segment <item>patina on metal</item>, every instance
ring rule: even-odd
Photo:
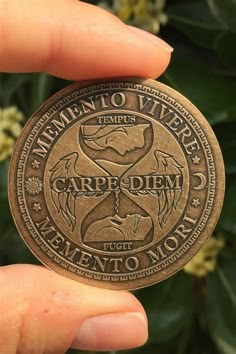
[[[73,84],[52,97],[40,107],[27,123],[16,145],[11,163],[9,177],[9,194],[12,213],[21,236],[32,251],[45,265],[65,276],[95,286],[116,289],[133,289],[147,286],[165,279],[177,271],[196,254],[214,230],[222,206],[224,191],[224,170],[222,157],[219,146],[212,130],[202,114],[184,97],[169,87],[150,79],[121,78]]]

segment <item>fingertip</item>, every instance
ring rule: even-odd
[[[121,350],[133,348],[143,345],[147,341],[148,335],[148,330],[146,317],[141,312],[107,314],[97,317],[93,317],[84,321],[74,339],[72,343],[71,347],[75,349],[92,350],[106,351]]]
[[[155,45],[156,45],[161,48],[160,49],[165,51],[167,53],[172,53],[174,49],[165,41],[159,37],[149,32],[145,31],[140,28],[134,26],[128,25],[127,27],[132,31],[139,35],[144,37],[146,40],[150,41]]]
[[[157,59],[151,61],[146,69],[146,73],[140,76],[140,75],[137,76],[141,77],[146,77],[152,79],[156,79],[163,74],[169,65],[169,64],[171,60],[171,55],[170,53],[166,53],[162,54],[162,58],[161,62],[160,59],[159,61],[160,55],[157,51],[157,53],[153,54],[153,58]]]
[[[144,53],[143,54],[144,60],[145,58],[146,65],[140,66],[141,75],[137,74],[136,76],[146,77],[154,79],[161,75],[165,71],[169,64],[171,59],[171,55],[174,49],[165,41],[159,37],[155,35],[141,29],[133,26],[127,25],[127,27],[133,34],[138,36],[139,41],[142,41],[141,45],[142,45]]]
[[[0,2],[14,20],[14,24],[7,19],[10,17],[0,12],[0,39],[1,43],[0,50],[0,70],[7,72],[26,72],[45,71],[52,75],[71,80],[80,80],[124,76],[132,76],[156,78],[165,70],[170,60],[171,48],[157,37],[139,29],[130,27],[121,22],[118,18],[104,10],[82,2],[62,0],[58,1],[56,8],[53,0],[37,0],[32,3],[26,0],[22,0],[20,10],[14,1],[9,8],[7,1]]]

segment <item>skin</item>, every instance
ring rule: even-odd
[[[0,0],[0,72],[45,72],[60,77],[73,80],[81,80],[104,77],[132,76],[156,78],[164,71],[170,60],[171,48],[161,40],[145,32],[127,26],[114,16],[101,9],[75,0]],[[55,353],[56,354],[65,353],[69,347],[91,350],[119,350],[144,345],[148,335],[146,314],[142,306],[133,295],[127,292],[98,289],[69,280],[43,267],[28,265],[11,265],[0,268],[0,326],[1,330],[0,341],[1,354]]]

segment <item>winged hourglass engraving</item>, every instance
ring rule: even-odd
[[[150,124],[131,124],[122,126],[116,125],[82,125],[79,130],[79,137],[82,136],[86,149],[81,151],[86,152],[86,157],[91,160],[107,174],[100,176],[89,175],[89,170],[85,176],[81,173],[80,154],[76,151],[63,156],[59,159],[50,171],[51,198],[54,206],[72,232],[74,231],[76,224],[79,228],[83,242],[105,241],[111,238],[116,241],[123,240],[144,240],[153,228],[153,217],[140,203],[140,197],[145,199],[150,198],[150,203],[155,210],[153,214],[161,229],[177,205],[181,195],[183,178],[180,165],[174,157],[167,153],[159,150],[151,149],[152,143],[146,141],[144,132],[150,128]],[[85,197],[99,200],[92,210],[82,220],[79,214],[79,208],[76,209],[76,203]],[[135,166],[146,156],[148,150],[150,164],[144,176],[140,172],[138,176],[129,175],[129,171],[135,170]],[[110,149],[123,159],[118,162],[111,161],[105,152]],[[137,150],[141,152],[128,164],[127,155],[132,156]],[[147,151],[147,143],[151,146]],[[97,153],[95,159],[93,151]],[[146,146],[146,150],[142,150]]]
[[[183,96],[169,87],[153,80],[138,78],[119,78],[85,82],[67,87],[45,102],[30,119],[17,143],[11,160],[9,178],[9,200],[16,225],[24,240],[40,261],[63,276],[95,286],[119,290],[133,290],[159,282],[174,274],[196,254],[213,231],[222,207],[224,192],[224,169],[222,155],[214,134],[200,112]]]

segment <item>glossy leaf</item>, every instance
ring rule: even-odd
[[[7,181],[8,173],[9,163],[9,159],[0,162],[0,199],[6,199],[7,197]]]
[[[220,145],[222,152],[224,160],[225,168],[227,174],[232,174],[236,173],[236,123],[235,121],[231,121],[226,124],[219,124],[214,127],[214,130]]]
[[[133,350],[123,351],[115,353],[113,354],[118,354],[120,353],[125,354],[129,354],[133,353],[138,354],[157,354],[155,353],[162,354],[179,354],[175,351],[176,349],[176,347],[177,339],[165,342],[161,342],[152,344],[146,344],[145,346]]]
[[[198,107],[198,108],[206,117],[211,124],[215,124],[220,121],[224,121],[232,118],[231,112],[233,111],[236,104],[235,97],[235,89],[230,80],[220,76],[211,71],[209,67],[191,62],[187,57],[183,58],[174,55],[170,65],[166,72],[163,75],[165,82],[174,88],[179,91]]]
[[[159,284],[157,284],[149,288],[139,291],[138,296],[147,311],[150,327],[149,333],[150,335],[150,343],[166,341],[174,337],[186,327],[193,311],[193,305],[192,282],[190,277],[180,271],[179,273],[167,280]]]
[[[42,103],[48,98],[52,89],[53,79],[54,81],[53,77],[45,73],[37,73],[39,74],[34,74],[32,78],[32,90],[31,94],[32,96],[30,108],[31,112],[29,113],[31,114],[36,110],[37,110]]]
[[[13,74],[15,75],[4,76],[4,79],[2,75],[0,78],[0,106],[7,106],[15,104],[12,98],[12,97],[21,86],[27,82],[30,81],[30,75],[28,74]]]
[[[227,190],[225,196],[224,203],[221,215],[218,223],[221,228],[226,231],[235,235],[236,235],[236,217],[235,213],[236,207],[236,183],[232,183]]]
[[[216,39],[215,46],[218,56],[222,63],[229,66],[233,68],[235,68],[236,60],[236,45],[235,47],[236,39],[236,33],[229,32],[225,32]]]
[[[232,31],[236,33],[236,20],[235,22],[236,16],[236,1],[234,0],[208,0],[208,3],[210,7],[212,12],[218,19],[220,21]]]
[[[206,2],[204,1],[198,1],[190,1],[187,3],[176,2],[175,4],[169,7],[168,12],[169,21],[171,25],[172,25],[182,32],[188,37],[195,43],[203,46],[209,48],[214,48],[214,43],[217,38],[224,30],[224,26],[211,12]]]
[[[235,354],[236,350],[236,338],[235,334],[236,314],[236,280],[235,276],[236,260],[236,254],[223,258],[218,268],[217,272],[211,274],[208,279],[207,288],[207,316],[209,323],[209,328],[212,335],[222,353],[227,354]]]

